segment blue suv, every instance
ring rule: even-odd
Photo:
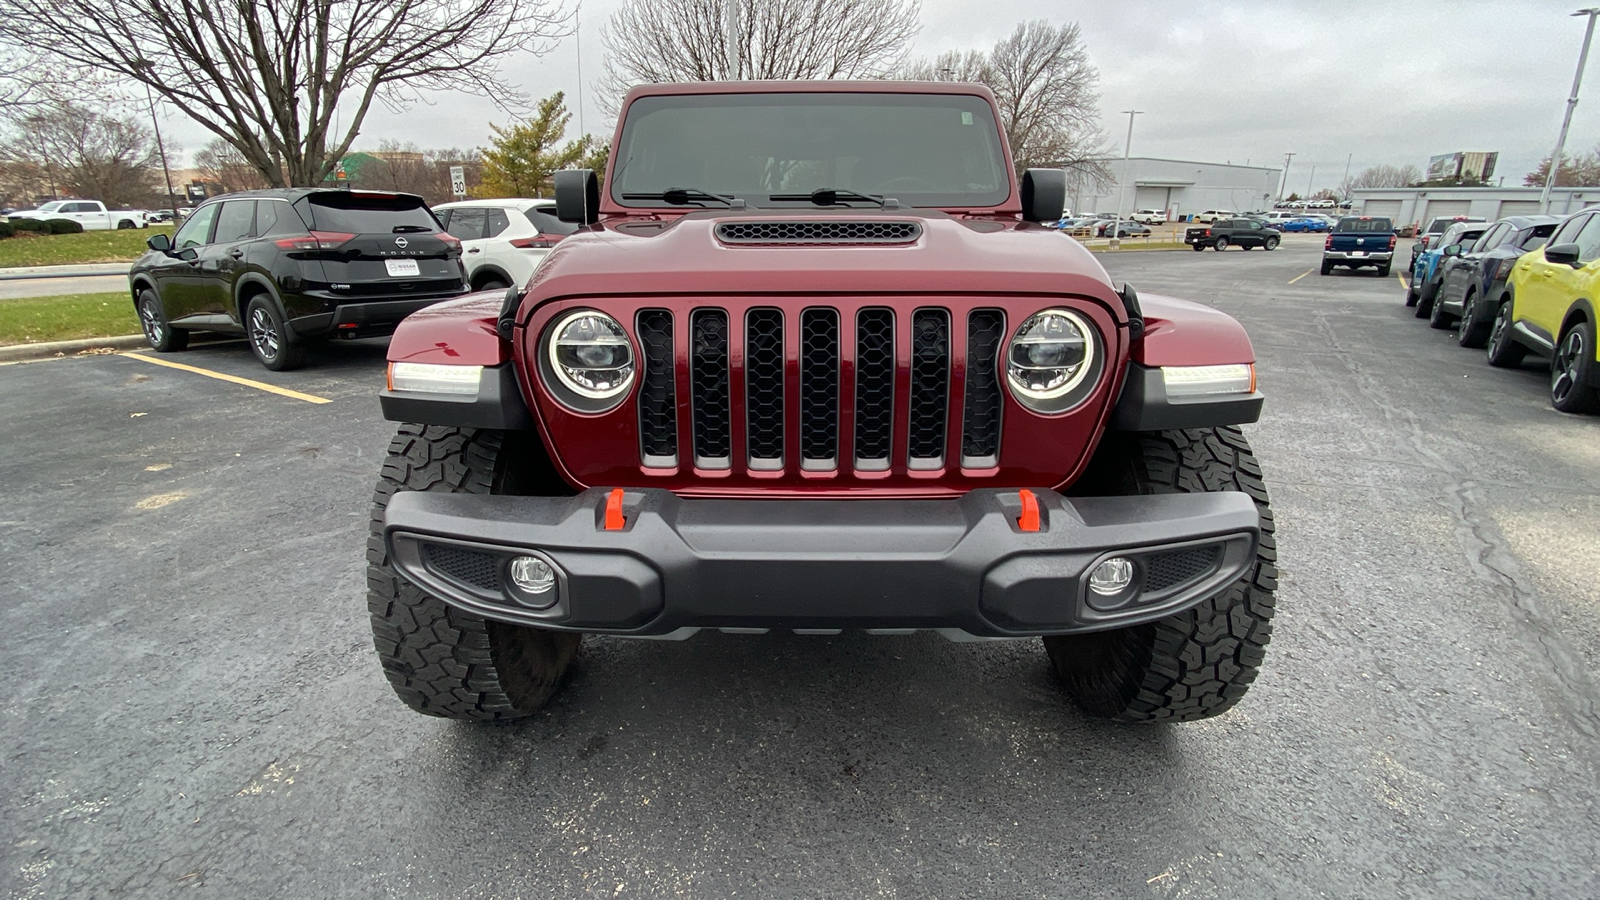
[[[1469,244],[1481,237],[1490,226],[1483,221],[1470,222],[1460,221],[1451,225],[1419,255],[1413,265],[1412,274],[1405,301],[1408,307],[1415,307],[1416,318],[1429,318],[1441,283],[1443,272],[1440,262],[1444,248],[1458,244]]]

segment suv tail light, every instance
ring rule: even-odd
[[[440,231],[432,235],[445,245],[447,254],[453,251],[458,252],[461,250],[462,244],[458,238],[446,232]]]
[[[541,234],[537,236],[510,240],[510,244],[514,247],[520,249],[549,249],[562,239],[563,235],[547,234]]]
[[[355,238],[356,234],[319,231],[313,231],[308,234],[279,239],[275,241],[276,246],[284,250],[303,251],[331,250]]]

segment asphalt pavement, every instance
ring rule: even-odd
[[[298,373],[266,373],[236,341],[161,357],[199,372],[119,354],[1,366],[0,585],[0,897],[169,896],[188,889],[223,897],[1449,897],[1600,896],[1600,420],[1551,411],[1538,367],[1500,371],[1410,314],[1395,276],[1315,273],[1322,237],[1290,236],[1278,251],[1126,252],[1097,257],[1119,281],[1208,303],[1239,317],[1253,336],[1267,409],[1248,431],[1273,492],[1282,572],[1275,634],[1261,678],[1237,709],[1204,724],[1122,727],[1084,718],[1063,698],[1037,641],[953,645],[933,636],[702,635],[683,643],[587,639],[569,684],[543,714],[509,726],[484,727],[418,717],[394,699],[370,648],[361,561],[372,485],[392,427],[379,416],[383,342],[333,344]]]

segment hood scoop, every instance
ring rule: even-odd
[[[724,244],[745,246],[883,244],[905,244],[915,242],[922,234],[922,225],[916,221],[838,220],[802,220],[754,221],[744,220],[718,223],[715,228],[715,236]]]

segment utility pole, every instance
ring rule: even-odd
[[[1312,164],[1311,169],[1311,174],[1308,180],[1308,191],[1306,197],[1308,200],[1311,196],[1314,189],[1315,164]]]
[[[174,193],[168,164],[150,85],[146,82],[147,101],[149,106],[155,136],[162,165],[169,203],[173,216],[174,229],[178,226],[180,218]],[[133,68],[139,71],[153,73],[154,64],[148,60],[142,59],[134,61]]]
[[[1129,179],[1130,167],[1131,138],[1134,124],[1134,117],[1144,111],[1132,110],[1121,111],[1129,116],[1129,123],[1124,156],[1123,176],[1119,181],[1119,200],[1115,215],[1110,245],[1114,248],[1120,247],[1120,237],[1121,213],[1125,196],[1126,184]]]
[[[1600,8],[1588,8],[1572,13],[1573,17],[1586,16],[1588,21],[1580,55],[1558,140],[1552,156],[1544,187],[1541,196],[1540,207],[1541,213],[1549,214],[1551,194],[1563,156],[1564,147],[1575,107],[1578,102],[1581,82],[1595,28],[1596,16],[1600,14]]]
[[[729,80],[742,80],[742,60],[739,48],[740,13],[739,8],[739,0],[725,0],[724,7],[725,15],[727,50],[729,66]]]
[[[1297,155],[1296,152],[1285,152],[1285,165],[1282,177],[1280,183],[1280,188],[1278,192],[1278,199],[1279,203],[1283,202],[1286,190],[1288,173],[1292,156]]]
[[[578,83],[577,84],[577,100],[580,136],[587,134],[584,125],[583,96],[583,83],[581,53],[581,21],[579,17],[581,12],[581,7],[574,11],[574,29]],[[599,173],[603,177],[604,173]]]
[[[1347,162],[1344,177],[1340,184],[1341,200],[1350,200],[1349,182],[1351,163],[1353,159],[1353,152],[1347,155]]]

